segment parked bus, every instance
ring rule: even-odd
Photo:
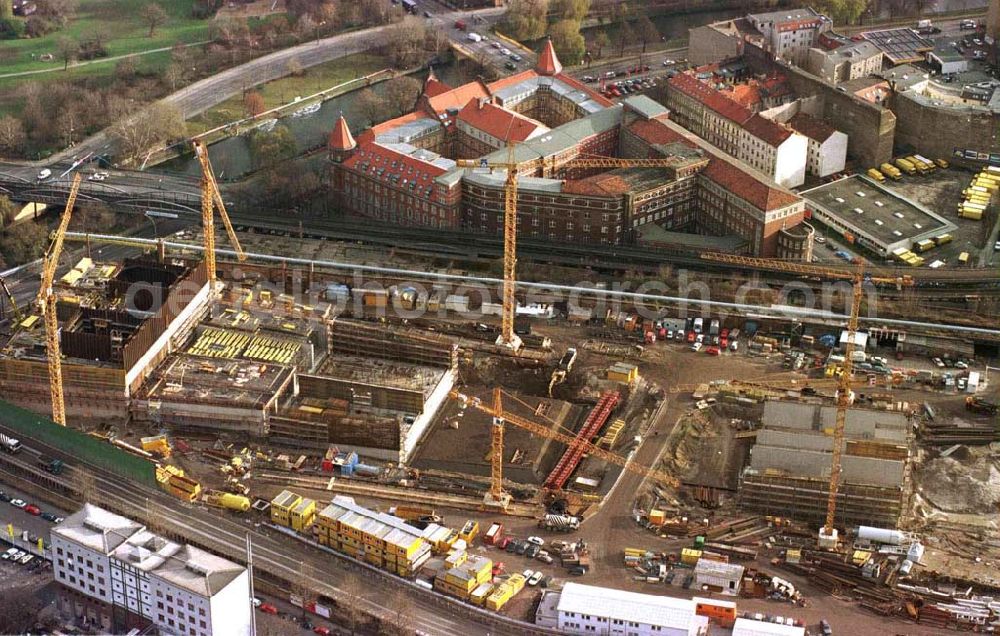
[[[895,160],[895,164],[899,170],[909,175],[914,175],[918,172],[914,165],[904,158],[899,158]]]
[[[912,164],[918,173],[923,174],[927,173],[929,170],[927,166],[920,160],[913,156],[906,156],[905,160]]]

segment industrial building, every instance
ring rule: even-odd
[[[765,403],[762,419],[763,426],[751,451],[750,464],[744,470],[740,480],[739,499],[744,507],[767,514],[780,514],[807,521],[822,521],[826,512],[836,407],[778,401],[769,401]],[[847,413],[841,483],[838,495],[837,523],[897,524],[909,492],[910,454],[909,423],[905,415],[895,412],[851,408]]]
[[[850,244],[867,249],[883,258],[891,258],[893,251],[899,248],[911,249],[917,242],[951,232],[957,228],[956,224],[862,175],[855,175],[804,191],[802,195],[809,202],[813,220],[827,226]]]
[[[803,201],[773,180],[775,174],[787,172],[784,158],[793,148],[802,158],[795,170],[805,171],[807,146],[805,137],[781,125],[756,116],[751,127],[761,133],[747,144],[776,132],[783,138],[766,147],[775,150],[753,166],[708,144],[683,139],[688,132],[673,122],[666,108],[644,96],[633,96],[616,105],[564,73],[550,44],[545,45],[536,68],[489,84],[479,81],[453,88],[430,75],[414,112],[377,125],[355,137],[340,117],[328,139],[334,197],[343,210],[397,224],[457,229],[494,234],[501,234],[504,169],[488,166],[509,161],[506,144],[515,143],[514,158],[519,164],[519,235],[564,242],[633,244],[648,223],[666,230],[742,238],[751,254],[800,259],[811,247],[811,232],[801,230]],[[573,159],[591,156],[675,158],[677,165],[664,169],[602,171],[572,167]],[[482,167],[459,167],[456,159],[480,159]],[[788,231],[779,247],[778,230]]]
[[[194,547],[176,543],[151,532],[138,523],[89,504],[85,506],[53,528],[51,534],[54,576],[59,585],[58,606],[63,613],[99,625],[101,631],[119,633],[134,629],[154,628],[163,634],[192,636],[251,635],[250,575],[243,566]]]
[[[645,594],[567,582],[560,592],[549,592],[543,598],[536,617],[536,624],[556,629],[567,634],[593,634],[609,636],[614,635],[635,634],[641,636],[706,636],[709,631],[709,617],[696,614],[696,604],[694,600],[665,596]]]

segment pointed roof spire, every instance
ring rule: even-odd
[[[555,53],[551,40],[547,39],[539,55],[538,62],[534,70],[539,74],[546,76],[553,76],[561,73],[563,68]]]
[[[434,97],[440,94],[450,91],[451,87],[437,78],[433,71],[433,67],[431,67],[423,87],[423,94],[429,97]]]
[[[328,148],[332,150],[353,150],[356,146],[356,142],[342,113],[341,113],[329,137]]]

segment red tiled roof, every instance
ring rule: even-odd
[[[429,98],[429,104],[436,114],[440,115],[450,108],[456,108],[461,109],[471,100],[490,96],[486,87],[481,81],[474,81]]]
[[[367,174],[372,178],[376,178],[398,189],[408,188],[408,184],[414,182],[418,184],[411,191],[416,195],[427,197],[426,189],[433,187],[433,179],[446,172],[444,168],[407,156],[376,143],[363,143],[358,151],[342,164],[350,169]],[[390,179],[395,174],[400,178],[395,183]],[[367,170],[361,167],[362,162],[368,164]],[[377,169],[383,169],[383,173],[378,176]]]
[[[743,128],[751,134],[772,146],[778,146],[793,135],[793,131],[786,127],[773,121],[767,119],[758,114],[754,114],[750,119],[743,123]]]
[[[561,189],[565,193],[595,196],[612,196],[624,194],[630,190],[629,184],[619,175],[605,173],[578,180],[565,180]]]
[[[738,84],[732,85],[728,91],[730,98],[742,106],[751,109],[761,104],[762,100],[756,83],[748,83],[744,84]]]
[[[533,79],[539,75],[534,69],[529,69],[516,74],[501,78],[487,85],[491,93],[494,93],[501,89],[517,84],[529,79]]]
[[[479,100],[471,100],[460,112],[457,119],[498,139],[509,141],[524,141],[540,128],[547,129],[542,123],[505,109],[489,102],[481,104]]]
[[[356,146],[356,142],[353,137],[346,121],[342,114],[341,114],[329,136],[328,143],[328,147],[333,150],[350,150]]]
[[[787,123],[791,128],[804,135],[816,141],[821,143],[827,140],[837,130],[825,122],[815,117],[800,112],[791,118]]]
[[[640,119],[629,125],[629,131],[642,139],[652,145],[667,144],[677,142],[685,143],[686,145],[693,146],[686,138],[673,130],[662,122],[657,120],[648,120]]]
[[[715,156],[701,173],[727,190],[748,201],[756,207],[765,211],[769,211],[793,204],[800,200],[796,195],[778,188],[774,188],[733,164]]]
[[[576,89],[587,93],[595,101],[606,107],[614,106],[614,102],[608,99],[592,88],[572,77],[564,73],[560,73],[555,77],[560,81]]]
[[[726,118],[739,124],[746,122],[753,115],[750,111],[696,78],[686,73],[678,73],[668,80],[670,86],[703,104],[708,108]]]
[[[540,53],[538,59],[535,69],[540,75],[550,76],[554,76],[561,73],[563,67],[559,61],[554,50],[551,40],[546,40]]]
[[[800,200],[796,195],[778,187],[773,187],[767,182],[738,167],[734,161],[727,158],[719,151],[706,153],[710,160],[708,165],[701,174],[762,210],[768,211],[787,206]],[[692,147],[699,147],[696,143],[663,121],[653,120],[639,120],[629,125],[629,130],[647,142],[656,145],[680,142]]]
[[[450,86],[438,79],[432,69],[426,78],[422,93],[428,97],[434,97],[452,90]]]
[[[386,121],[376,125],[369,129],[373,134],[378,135],[389,131],[404,124],[421,119],[429,118],[427,114],[418,110],[400,116]]]

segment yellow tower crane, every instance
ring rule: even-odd
[[[6,280],[0,277],[0,287],[10,303],[12,311],[16,320],[15,325],[19,325],[24,319],[23,313],[21,311],[12,292],[7,284]]]
[[[220,192],[210,161],[207,148],[201,140],[195,139],[192,143],[202,170],[201,193],[204,252],[209,285],[213,292],[216,278],[215,232],[214,227],[214,209],[217,209],[240,262],[245,261],[247,257],[241,246],[233,228]]]
[[[502,481],[503,437],[505,423],[509,423],[536,435],[572,446],[581,447],[588,454],[619,466],[634,473],[655,479],[667,486],[675,487],[680,483],[670,474],[641,465],[599,447],[587,440],[579,440],[574,436],[558,431],[505,410],[503,404],[503,391],[496,387],[493,392],[493,405],[488,405],[478,398],[469,396],[453,390],[450,395],[461,402],[463,406],[470,407],[493,417],[490,458],[491,464],[491,477],[489,490],[484,497],[485,507],[506,511],[512,497],[504,490]]]
[[[835,548],[839,539],[834,525],[839,487],[841,478],[846,414],[852,400],[851,381],[853,367],[852,356],[854,350],[864,283],[869,282],[895,285],[899,288],[913,285],[913,280],[910,276],[888,277],[866,277],[864,260],[858,260],[853,271],[800,263],[719,253],[702,253],[701,259],[745,266],[751,268],[796,273],[838,280],[850,280],[852,284],[852,301],[848,321],[844,360],[838,383],[837,408],[833,439],[827,510],[825,523],[819,534],[819,547]]]
[[[514,332],[514,319],[516,311],[516,254],[517,232],[517,190],[520,173],[531,174],[547,165],[543,157],[518,162],[515,157],[515,144],[507,146],[508,152],[506,161],[470,160],[456,160],[458,167],[498,169],[507,171],[504,189],[504,248],[501,334],[496,343],[516,350],[520,348],[520,340]],[[614,168],[675,167],[679,161],[675,158],[649,159],[632,159],[597,156],[584,156],[550,166],[559,170],[578,168]]]
[[[81,182],[81,176],[78,171],[74,176],[64,211],[50,247],[43,258],[41,280],[38,298],[39,307],[44,319],[46,342],[46,352],[49,376],[52,416],[53,421],[61,425],[66,426],[65,406],[61,370],[61,351],[59,337],[59,325],[57,313],[57,298],[53,291],[53,283],[66,234]]]

